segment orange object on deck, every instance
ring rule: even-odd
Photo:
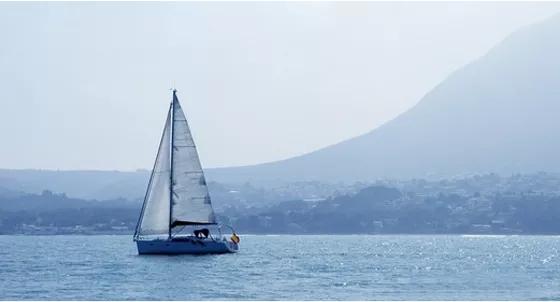
[[[234,232],[230,238],[232,242],[236,243],[236,244],[240,242],[240,239]]]

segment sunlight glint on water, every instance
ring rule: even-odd
[[[130,236],[0,236],[0,299],[234,299],[496,299],[560,299],[560,237],[536,236],[501,236],[497,237],[475,236],[287,236],[241,236],[241,252],[237,254],[206,256],[138,256]]]

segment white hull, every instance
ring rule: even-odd
[[[224,240],[215,240],[208,238],[203,239],[192,237],[183,237],[181,238],[175,238],[172,240],[164,240],[160,239],[152,240],[136,240],[139,255],[140,254],[162,254],[166,255],[181,254],[210,254],[233,253],[237,252],[239,248],[238,245],[232,242]]]

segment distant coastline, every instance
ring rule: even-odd
[[[505,176],[490,173],[461,178],[431,181],[422,179],[378,181],[374,183],[337,184],[316,182],[300,182],[279,185],[275,187],[261,187],[246,183],[237,185],[233,184],[209,183],[210,191],[219,221],[232,226],[241,234],[425,234],[560,235],[560,175],[542,172],[531,174],[517,174]],[[97,200],[76,198],[44,189],[40,194],[19,191],[8,182],[2,188],[0,179],[0,234],[46,235],[69,234],[73,235],[132,234],[136,226],[142,202],[140,198],[121,198]],[[130,191],[129,196],[141,195],[142,190]],[[76,177],[75,182],[82,181]]]

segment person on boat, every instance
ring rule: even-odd
[[[209,234],[209,230],[206,228],[202,228],[204,229],[194,230],[193,234],[194,232],[195,237],[200,238],[208,238]]]
[[[237,244],[239,243],[240,239],[236,233],[234,232],[230,238],[232,242],[236,243]]]

